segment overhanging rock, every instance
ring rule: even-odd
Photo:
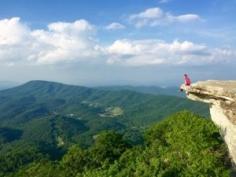
[[[182,85],[181,88],[185,91],[188,98],[195,101],[198,101],[210,104],[210,112],[212,121],[221,129],[221,133],[228,147],[230,155],[235,165],[236,163],[236,81],[225,81],[211,80],[203,81],[197,82],[189,86]]]

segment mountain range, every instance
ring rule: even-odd
[[[24,142],[35,144],[40,147],[44,147],[57,148],[66,147],[74,143],[78,143],[85,147],[91,145],[98,132],[105,130],[115,130],[119,132],[126,132],[130,135],[135,134],[135,136],[146,127],[150,126],[153,123],[161,120],[168,115],[183,110],[189,110],[193,112],[198,113],[206,117],[209,115],[208,108],[205,104],[201,104],[189,101],[187,99],[173,96],[161,95],[156,95],[140,93],[126,89],[108,89],[90,88],[45,81],[31,81],[27,83],[10,89],[0,91],[0,152],[6,152],[10,147],[19,146]]]

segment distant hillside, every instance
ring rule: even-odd
[[[13,147],[24,147],[26,143],[35,145],[42,151],[50,154],[53,158],[58,156],[61,152],[61,148],[65,148],[71,144],[76,142],[84,146],[90,145],[98,133],[104,130],[115,130],[121,132],[138,132],[142,130],[153,123],[161,120],[168,115],[186,109],[198,113],[204,116],[209,116],[207,105],[196,103],[183,98],[169,96],[144,94],[126,90],[117,91],[113,91],[76,86],[65,85],[58,83],[42,81],[32,81],[23,85],[10,89],[0,91],[0,153],[6,152]]]
[[[95,87],[98,89],[104,90],[117,91],[126,90],[133,91],[141,93],[144,93],[158,95],[165,95],[181,97],[185,97],[185,95],[180,92],[178,87],[166,87],[164,88],[156,86],[105,86],[103,87]]]

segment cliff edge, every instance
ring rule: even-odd
[[[200,81],[193,84],[189,86],[182,85],[181,88],[185,91],[188,98],[192,100],[207,103],[210,105],[210,112],[212,121],[219,127],[221,131],[221,135],[222,135],[228,147],[230,155],[235,165],[236,163],[236,81],[225,81],[211,80],[206,81]]]

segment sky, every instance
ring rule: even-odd
[[[181,83],[184,73],[188,73],[193,81],[214,79],[221,80],[236,80],[236,74],[236,0],[190,0],[186,1],[180,0],[121,0],[117,1],[105,0],[1,0],[0,13],[0,81],[11,81],[22,83],[31,80],[46,80],[90,86],[113,85],[146,85],[175,86]]]

